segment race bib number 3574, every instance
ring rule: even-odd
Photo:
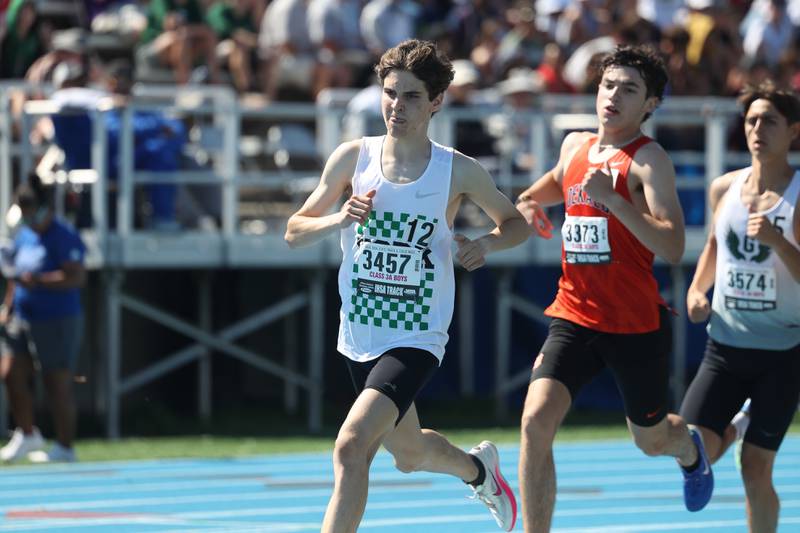
[[[776,273],[774,268],[757,268],[731,264],[726,264],[724,272],[724,282],[722,288],[725,299],[725,308],[749,311],[764,311],[776,309],[777,298]]]
[[[608,236],[608,219],[604,217],[576,216],[567,215],[562,227],[562,241],[565,253],[566,262],[576,264],[606,264],[611,262],[611,251]]]
[[[359,266],[357,277],[357,292],[364,295],[374,295],[395,298],[403,300],[414,300],[419,296],[421,281],[422,259],[422,251],[416,248],[395,246],[365,242],[356,258]]]

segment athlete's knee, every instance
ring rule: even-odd
[[[741,474],[745,486],[758,490],[762,490],[772,487],[772,465],[771,461],[764,460],[757,456],[747,454],[743,453],[741,460]]]
[[[636,445],[645,455],[653,457],[665,455],[668,445],[668,437],[666,434],[662,435],[646,435],[634,434],[634,441]]]
[[[425,455],[421,450],[408,448],[406,449],[398,449],[391,452],[393,456],[396,468],[403,473],[411,473],[421,470],[425,459]]]
[[[543,409],[526,409],[522,416],[521,425],[521,432],[524,440],[531,446],[537,448],[545,448],[551,446],[558,428],[558,421]]]
[[[356,432],[340,432],[335,442],[334,451],[334,462],[339,465],[345,468],[353,468],[367,465],[368,461],[368,445],[365,439],[361,438]]]

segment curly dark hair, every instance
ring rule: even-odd
[[[764,99],[772,103],[779,113],[785,117],[790,125],[800,121],[800,99],[797,94],[791,91],[778,88],[772,80],[766,80],[757,85],[749,85],[744,88],[737,99],[742,111],[742,116],[746,115],[753,102],[759,99]]]
[[[615,50],[604,56],[599,65],[600,78],[607,69],[614,66],[629,67],[636,69],[644,80],[646,89],[646,97],[656,97],[660,102],[663,98],[664,91],[669,79],[668,72],[662,57],[655,49],[648,45],[618,45]],[[649,118],[650,113],[644,115],[643,122]]]
[[[382,85],[391,70],[402,70],[410,72],[424,83],[431,101],[444,92],[452,81],[454,74],[454,70],[450,61],[443,52],[441,52],[433,42],[415,39],[409,39],[386,51],[382,56],[374,69]]]

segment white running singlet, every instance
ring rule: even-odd
[[[747,237],[746,229],[749,212],[741,197],[742,185],[750,174],[750,167],[742,170],[734,179],[721,204],[714,228],[717,245],[717,264],[711,316],[707,333],[716,342],[734,347],[773,350],[786,350],[800,344],[800,286],[774,251],[757,240]],[[800,188],[800,172],[796,172],[791,182],[775,205],[759,214],[766,216],[793,246],[798,247],[793,228],[794,213]]]
[[[373,208],[366,225],[353,224],[341,230],[341,244],[343,259],[338,278],[341,301],[340,322],[337,350],[354,361],[366,361],[376,358],[392,348],[407,347],[426,350],[442,361],[454,304],[454,276],[451,250],[452,232],[447,223],[446,212],[449,199],[453,156],[453,149],[431,142],[431,156],[426,169],[418,179],[410,183],[398,184],[386,179],[380,167],[384,136],[363,138],[352,185],[353,195],[363,195],[374,188]]]

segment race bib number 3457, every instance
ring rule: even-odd
[[[401,247],[368,242],[364,242],[357,259],[358,265],[357,292],[364,295],[374,295],[407,300],[414,300],[419,296],[421,281],[422,259],[422,251],[412,247]]]
[[[606,264],[611,262],[611,251],[608,236],[608,219],[604,217],[576,216],[567,215],[562,227],[562,241],[565,253],[566,262],[576,264]]]

